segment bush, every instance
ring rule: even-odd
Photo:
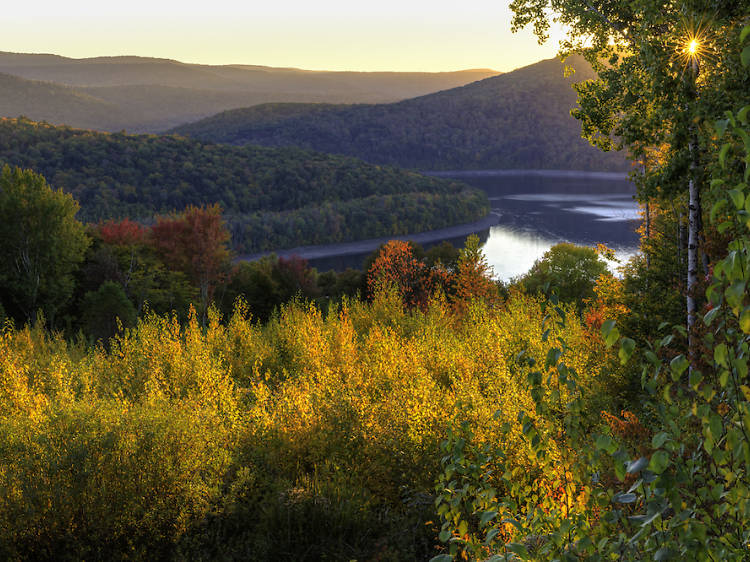
[[[600,258],[593,248],[566,243],[561,243],[554,246],[535,262],[530,271],[521,278],[520,283],[530,294],[545,292],[547,287],[555,290],[560,300],[564,302],[580,302],[594,297],[594,287],[599,276],[608,272],[606,263]]]

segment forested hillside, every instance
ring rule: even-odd
[[[341,106],[273,104],[228,111],[192,124],[177,127],[172,131],[201,139],[234,144],[257,144],[271,146],[298,146],[332,153],[356,156],[370,162],[427,170],[535,168],[620,171],[628,169],[623,155],[612,153],[601,153],[581,138],[581,126],[569,113],[576,104],[576,94],[570,83],[595,77],[591,68],[582,58],[574,58],[567,62],[576,68],[576,75],[567,78],[563,77],[563,64],[557,59],[551,59],[505,74],[461,87],[391,104]]]
[[[473,221],[488,213],[486,195],[463,184],[425,177],[412,172],[370,165],[352,158],[330,156],[294,148],[233,147],[169,136],[108,134],[13,119],[1,119],[0,124],[0,163],[33,169],[45,175],[52,185],[74,195],[81,205],[80,218],[91,222],[120,216],[148,222],[155,214],[180,210],[189,205],[219,204],[224,210],[236,250],[244,252],[401,234]]]
[[[156,132],[228,109],[270,102],[303,102],[368,103],[391,102],[462,85],[497,74],[494,70],[482,69],[434,73],[377,72],[331,72],[243,65],[214,66],[182,63],[174,60],[138,57],[103,57],[74,59],[53,55],[10,53],[0,53],[0,72],[14,76],[16,81],[0,78],[0,116],[11,117],[25,116],[54,123],[109,131]],[[107,106],[109,111],[101,112],[101,106]]]

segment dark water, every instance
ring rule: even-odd
[[[483,250],[497,277],[504,280],[525,273],[537,259],[553,245],[563,241],[592,246],[601,242],[614,249],[619,259],[627,259],[637,251],[638,236],[635,231],[639,223],[638,208],[634,200],[635,187],[621,176],[613,174],[591,174],[567,172],[502,172],[440,173],[441,176],[455,178],[482,189],[487,193],[497,220],[496,225],[477,232],[483,243]],[[369,251],[361,254],[311,259],[310,263],[320,271],[350,267],[360,268]],[[466,239],[462,237],[447,239],[455,245],[462,246]],[[425,243],[426,248],[433,244]]]

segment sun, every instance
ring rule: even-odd
[[[678,26],[674,34],[668,40],[667,44],[672,52],[670,62],[674,70],[681,73],[690,72],[698,78],[700,66],[705,61],[711,61],[715,59],[716,36],[711,27],[712,20],[706,15],[698,19],[690,20],[683,20],[682,25]]]
[[[700,41],[696,38],[691,38],[688,43],[685,50],[688,55],[692,57],[697,56],[700,49]]]

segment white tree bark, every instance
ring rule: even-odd
[[[692,331],[695,324],[696,308],[695,292],[698,279],[698,251],[700,234],[701,218],[700,190],[697,182],[698,162],[698,144],[696,131],[690,115],[687,119],[691,119],[689,148],[690,160],[690,176],[688,188],[689,193],[688,224],[687,271],[686,304],[687,310],[688,350],[692,354],[694,346]],[[695,89],[698,72],[697,58],[693,57],[691,67],[693,95],[696,95]]]

